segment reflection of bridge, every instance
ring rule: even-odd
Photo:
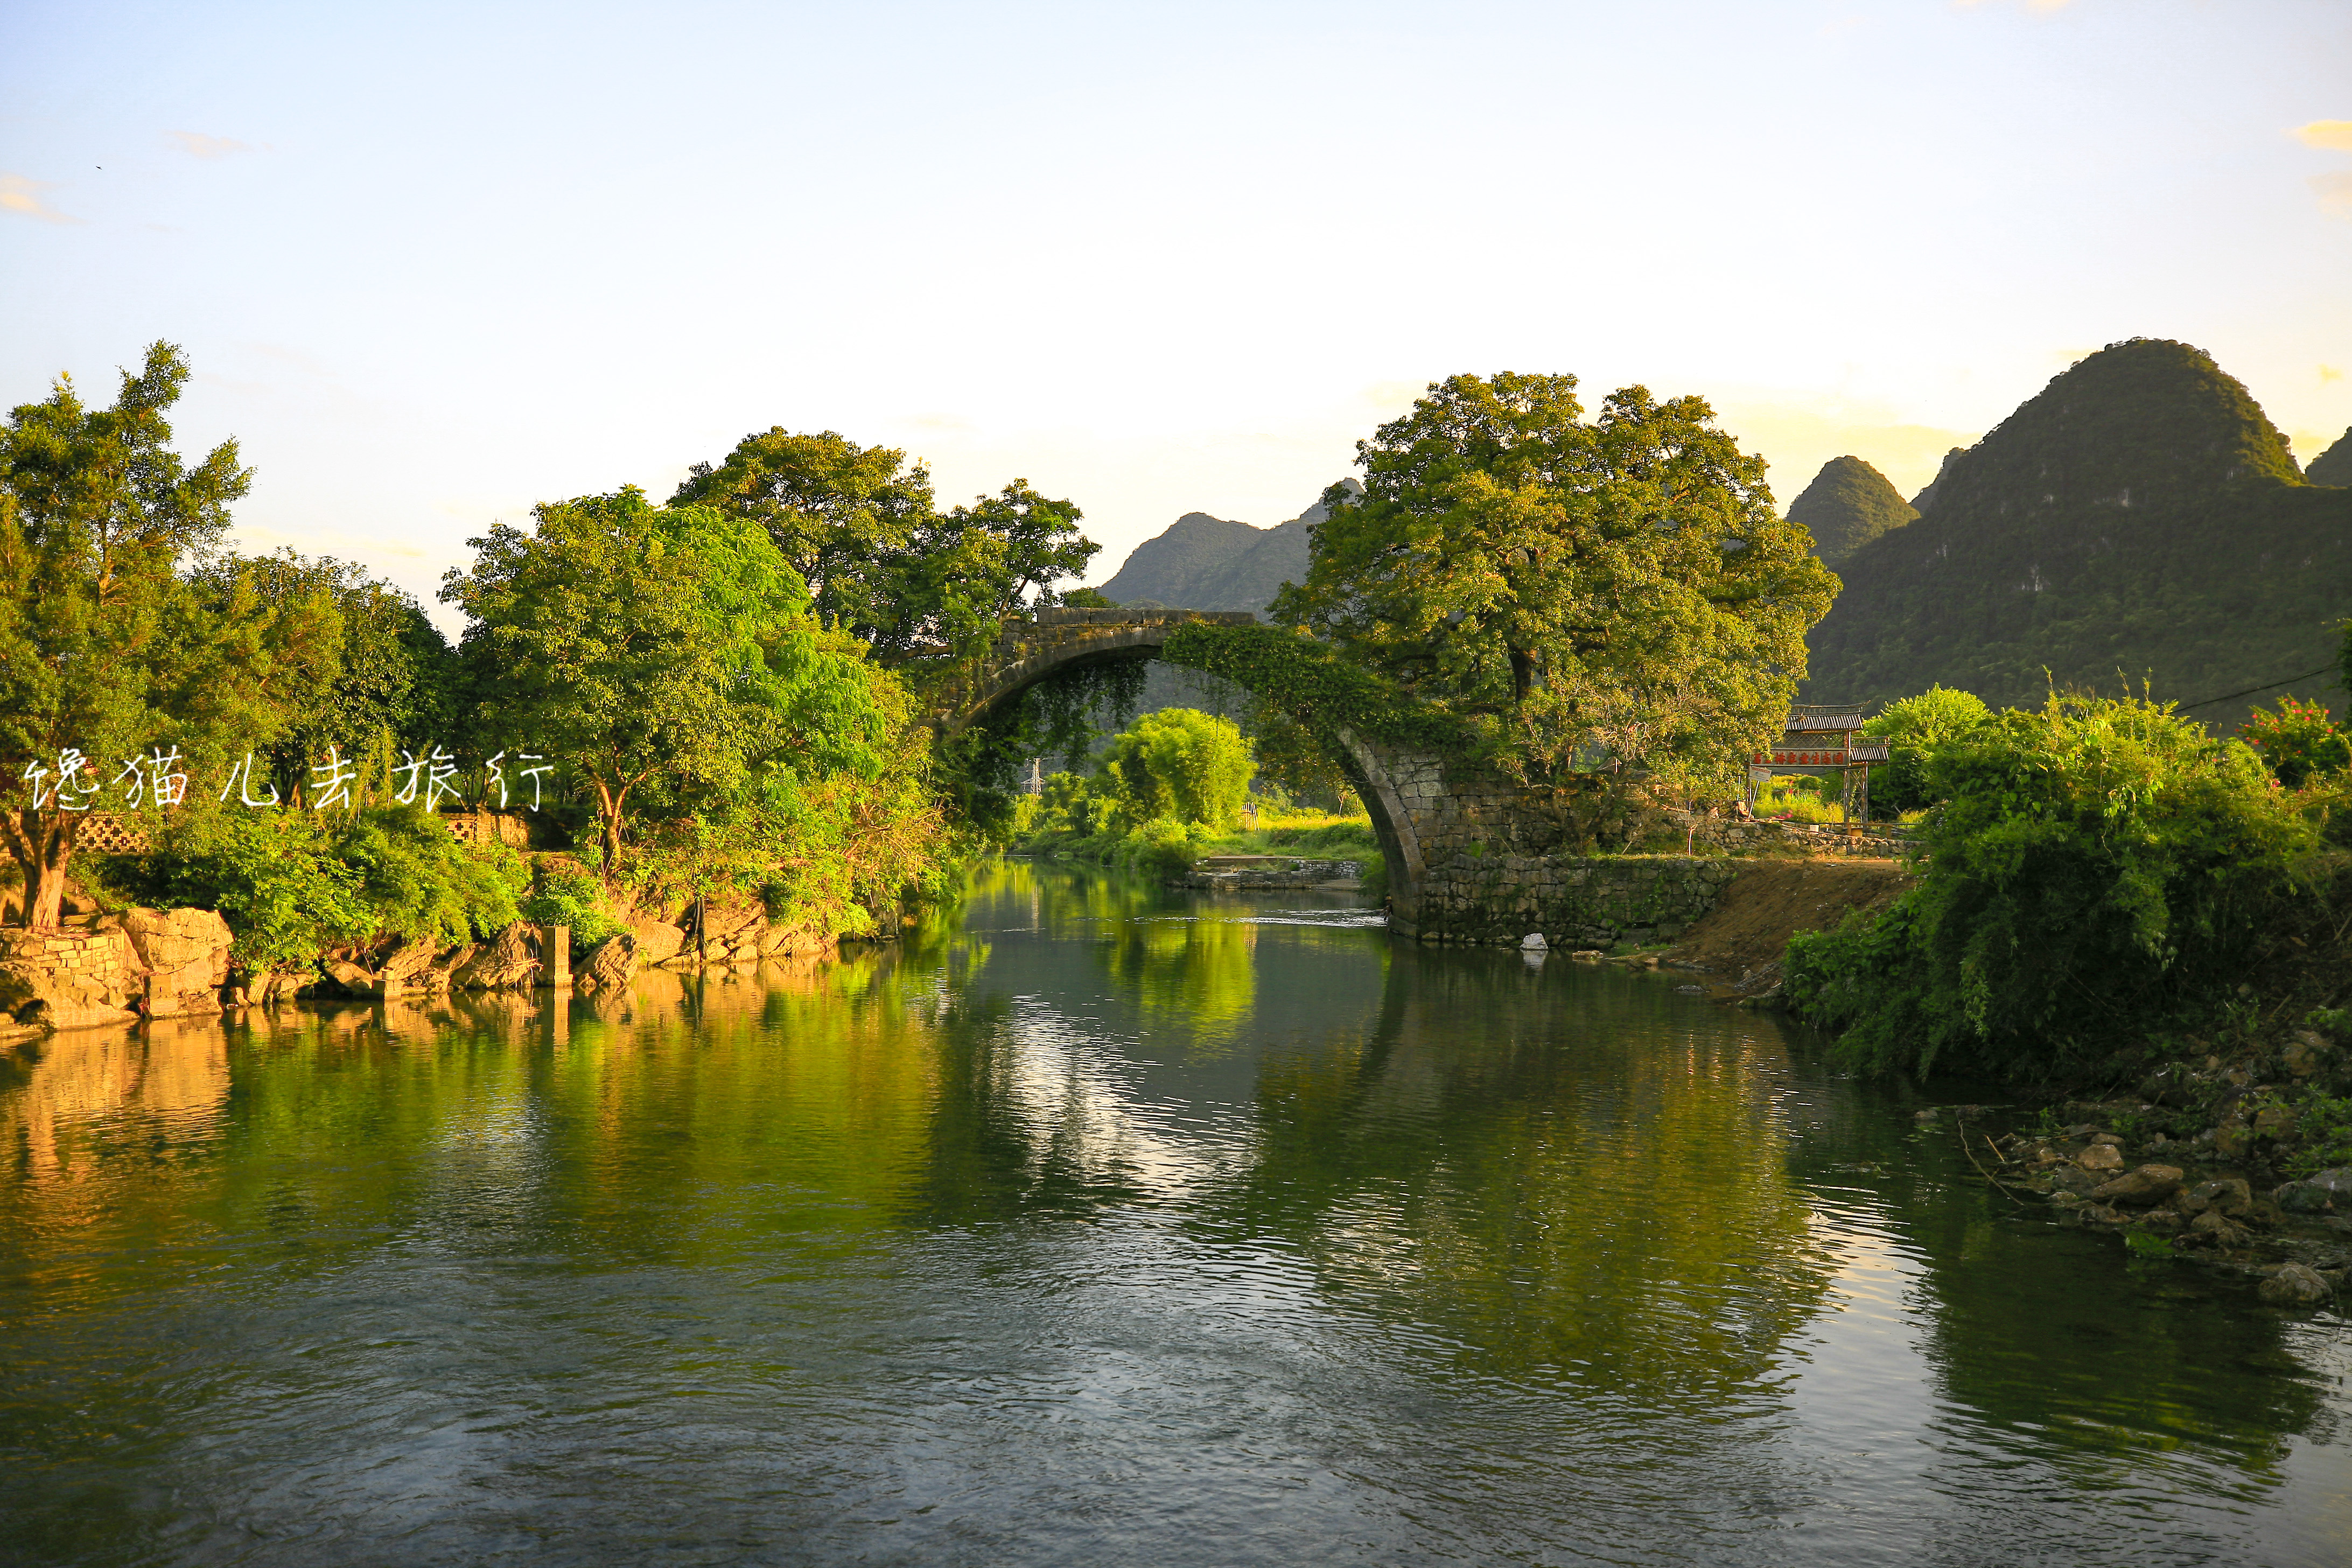
[[[1595,924],[1566,791],[1517,785],[1465,763],[1363,732],[1362,715],[1298,710],[1295,715],[1330,744],[1334,759],[1363,800],[1388,862],[1392,927],[1427,941],[1514,942],[1529,931],[1568,935]],[[1187,627],[1253,626],[1256,617],[1245,612],[1049,608],[1005,623],[998,642],[939,689],[932,721],[944,733],[958,731],[1045,679],[1064,670],[1114,662],[1163,658],[1171,637]],[[1295,693],[1258,692],[1292,708]],[[1679,882],[1670,890],[1675,908],[1683,898]]]

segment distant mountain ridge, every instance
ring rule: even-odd
[[[1162,533],[1138,545],[1118,571],[1098,591],[1115,603],[1125,605],[1143,601],[1173,607],[1210,610],[1246,610],[1262,614],[1284,583],[1304,581],[1307,567],[1310,528],[1326,515],[1319,500],[1296,518],[1267,529],[1198,512],[1186,513]],[[1353,490],[1360,490],[1359,482],[1351,479],[1340,481]]]
[[[1845,588],[1811,637],[1808,701],[1885,701],[1939,683],[1969,689],[1994,704],[2036,704],[2052,681],[2109,690],[2145,679],[2157,698],[2195,702],[2331,665],[2333,624],[2352,614],[2352,490],[2305,482],[2283,437],[2242,385],[2187,343],[2140,339],[2110,346],[2064,372],[1978,444],[1948,457],[1914,521],[1861,545],[1837,567]],[[2345,696],[2323,675],[2198,711],[2207,721],[2233,723],[2252,704],[2290,692],[2345,708]]]

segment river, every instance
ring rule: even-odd
[[[359,1005],[60,1037],[0,1062],[0,1561],[49,1563],[1128,1563],[2339,1564],[2352,1561],[2352,1338],[2341,1318],[2282,1314],[2182,1265],[2052,1225],[1993,1194],[1899,1094],[1835,1076],[1770,1018],[1677,993],[1673,976],[1400,942],[1336,896],[1220,900],[1014,861],[976,871],[966,902],[891,950],[725,981],[646,975],[628,999]]]

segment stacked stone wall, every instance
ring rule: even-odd
[[[127,935],[118,926],[99,930],[74,923],[56,931],[0,930],[0,1026],[65,1028],[116,1022],[135,1016],[133,1005],[144,972]]]
[[[1433,942],[1512,944],[1538,931],[1554,946],[1669,940],[1707,910],[1739,868],[1735,857],[1766,855],[1891,857],[1909,847],[1903,837],[1792,823],[1668,816],[1701,854],[1602,856],[1583,853],[1565,794],[1547,788],[1521,785],[1438,757],[1378,743],[1349,742],[1358,780],[1391,858],[1391,924],[1402,933]]]
[[[1417,935],[1430,942],[1517,945],[1529,933],[1541,933],[1549,946],[1580,948],[1672,940],[1710,910],[1739,868],[1736,861],[1708,857],[1578,857],[1474,853],[1465,849],[1429,868],[1422,889]]]

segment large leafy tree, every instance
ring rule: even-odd
[[[620,872],[634,803],[647,798],[672,816],[712,802],[787,796],[829,775],[878,776],[895,741],[895,716],[876,689],[878,672],[816,620],[806,586],[761,527],[740,516],[701,505],[655,506],[635,489],[537,507],[532,532],[500,524],[471,542],[478,556],[470,573],[448,573],[441,595],[471,618],[461,645],[480,731],[556,763],[595,798],[608,885]]]
[[[289,550],[259,560],[226,555],[204,564],[191,575],[215,604],[225,604],[243,584],[271,607],[321,597],[334,605],[341,630],[336,658],[289,670],[290,700],[286,724],[259,755],[275,784],[289,799],[301,799],[331,746],[342,759],[368,759],[372,764],[355,784],[362,790],[383,780],[395,747],[423,749],[456,739],[459,703],[454,650],[411,595],[355,564],[329,558],[305,558]]]
[[[759,523],[808,586],[818,616],[858,636],[882,656],[902,657],[935,647],[963,652],[995,637],[999,619],[1030,603],[1054,603],[1056,582],[1080,576],[1099,547],[1079,534],[1080,510],[1068,501],[1047,499],[1021,479],[972,504],[939,511],[928,471],[897,448],[860,446],[832,431],[800,435],[777,427],[746,437],[720,465],[696,464],[673,498],[673,504],[702,503]]]
[[[88,408],[66,377],[45,401],[16,407],[0,434],[0,774],[13,799],[0,833],[26,875],[26,921],[37,929],[56,924],[75,841],[91,806],[127,804],[134,784],[145,810],[157,803],[150,774],[178,775],[181,789],[205,789],[228,773],[231,758],[276,733],[300,671],[335,668],[341,630],[331,599],[312,592],[266,602],[247,575],[231,571],[201,593],[188,573],[213,555],[251,478],[228,440],[191,468],[172,450],[168,414],[191,373],[176,346],[155,342],[137,373],[125,372],[112,407]],[[167,767],[124,773],[126,762],[175,756]]]
[[[1804,633],[1826,613],[1838,582],[1811,554],[1806,531],[1775,514],[1761,460],[1740,452],[1697,396],[1660,401],[1640,385],[1613,392],[1588,421],[1570,375],[1501,374],[1434,383],[1411,411],[1358,445],[1364,492],[1326,491],[1327,520],[1315,526],[1307,582],[1285,586],[1274,616],[1329,639],[1348,656],[1493,729],[1500,753],[1536,773],[1601,763],[1634,763],[1696,784],[1734,774],[1747,751],[1776,731],[1805,662]]]

